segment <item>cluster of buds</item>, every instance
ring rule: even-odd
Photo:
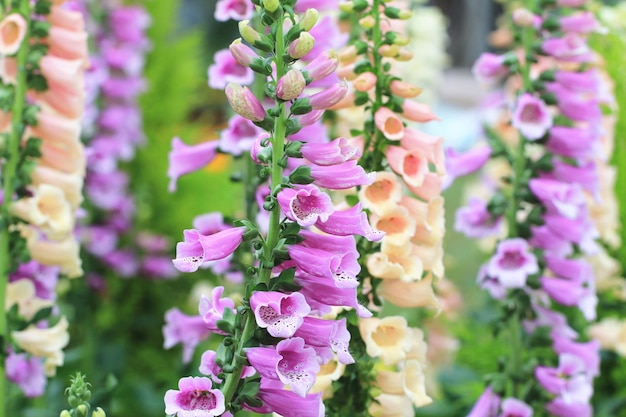
[[[76,375],[71,377],[71,385],[66,388],[65,392],[71,409],[61,411],[59,417],[106,417],[106,414],[102,408],[98,407],[90,413],[91,407],[89,401],[91,398],[91,384],[85,381],[85,378],[82,374],[78,373]]]
[[[530,417],[534,410],[546,410],[553,416],[592,416],[590,401],[593,390],[593,378],[599,374],[598,341],[582,341],[561,310],[571,308],[570,314],[580,314],[587,321],[595,320],[597,299],[593,269],[585,257],[598,253],[598,231],[586,200],[601,200],[597,154],[609,130],[604,130],[601,104],[606,103],[605,86],[598,70],[593,67],[595,58],[587,43],[587,34],[599,30],[599,25],[592,13],[585,10],[586,0],[547,0],[538,2],[532,10],[521,8],[512,11],[514,38],[521,42],[521,48],[501,55],[483,54],[473,69],[480,80],[494,82],[506,77],[508,93],[503,103],[504,127],[485,126],[490,145],[451,158],[459,175],[476,170],[491,157],[505,160],[505,181],[497,177],[490,201],[475,199],[457,213],[456,229],[477,238],[499,235],[506,218],[507,236],[498,240],[495,253],[481,269],[477,282],[495,298],[501,300],[507,316],[499,325],[509,326],[511,345],[510,357],[470,413],[473,417],[512,413]],[[548,345],[554,352],[545,351]]]
[[[84,150],[80,140],[81,119],[85,100],[84,85],[84,70],[87,65],[87,37],[81,15],[66,8],[63,1],[14,1],[14,8],[7,11],[0,24],[0,61],[3,95],[0,111],[3,156],[2,177],[4,188],[2,250],[0,272],[11,272],[4,305],[9,312],[8,323],[10,334],[5,334],[3,353],[9,353],[5,363],[7,378],[19,385],[27,396],[42,395],[47,376],[54,376],[57,367],[63,364],[63,349],[69,341],[67,319],[48,320],[53,308],[54,288],[59,274],[74,278],[82,275],[79,247],[74,231],[76,213],[82,200],[82,188],[85,171]]]
[[[214,332],[225,336],[217,349],[204,352],[199,372],[207,376],[181,378],[178,390],[169,390],[165,397],[166,413],[184,415],[190,411],[207,415],[228,415],[242,409],[265,413],[275,412],[286,417],[301,415],[325,416],[322,393],[312,393],[318,375],[335,366],[340,367],[355,362],[349,347],[351,336],[347,328],[348,316],[335,320],[326,315],[337,309],[346,309],[351,320],[369,317],[373,314],[358,301],[361,268],[355,235],[370,241],[380,241],[384,235],[371,227],[361,205],[336,208],[326,190],[344,190],[371,184],[375,178],[358,165],[359,150],[342,138],[331,141],[309,129],[319,121],[325,110],[343,100],[348,85],[331,80],[339,61],[335,52],[315,51],[317,37],[313,35],[319,16],[318,10],[301,8],[295,1],[254,1],[258,9],[258,21],[270,30],[255,30],[247,19],[239,23],[241,38],[228,48],[238,66],[251,70],[267,80],[262,92],[274,103],[269,108],[247,87],[232,81],[225,85],[226,98],[239,117],[230,125],[249,132],[252,140],[236,144],[241,154],[247,151],[259,168],[259,224],[246,219],[224,226],[222,218],[214,212],[196,219],[195,228],[184,232],[185,240],[177,245],[175,267],[184,272],[192,272],[205,265],[216,269],[216,263],[226,260],[246,242],[253,248],[254,263],[239,271],[244,273],[245,293],[241,304],[223,295],[223,287],[215,288],[210,297],[202,296],[199,306],[199,316],[189,317],[175,310],[169,313],[165,333],[167,346],[182,341],[189,357],[198,341]],[[175,179],[193,168],[198,169],[211,160],[219,147],[226,148],[227,141],[187,146],[176,140],[170,158],[170,178]],[[321,91],[315,91],[322,84],[329,86]],[[209,74],[217,74],[217,66]],[[212,85],[221,81],[209,80]]]

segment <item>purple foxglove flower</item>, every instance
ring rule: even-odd
[[[324,114],[324,110],[313,110],[306,114],[302,115],[298,115],[294,117],[298,122],[298,124],[304,128],[308,126],[315,125],[319,122]],[[288,138],[295,141],[294,137],[296,134],[292,135]],[[326,143],[321,141],[320,141],[320,143]],[[317,143],[319,141],[314,141]]]
[[[106,174],[95,173],[87,178],[86,189],[86,194],[94,205],[99,208],[107,211],[112,210],[123,202],[127,197],[125,192],[128,186],[129,179],[126,173],[120,171],[117,171]]]
[[[135,240],[139,248],[140,248],[147,252],[156,253],[163,253],[169,251],[171,246],[171,242],[168,237],[147,232],[139,232]]]
[[[171,279],[178,276],[178,271],[174,267],[169,256],[164,256],[150,255],[152,256],[147,256],[141,261],[140,270],[145,276],[158,279]]]
[[[300,245],[293,245],[288,248],[289,255],[295,263],[298,271],[303,271],[313,276],[326,278],[334,281],[335,285],[339,288],[355,288],[359,285],[356,276],[360,271],[360,267],[357,261],[358,253],[350,252],[343,254],[335,254],[319,249],[310,248]]]
[[[303,73],[310,79],[314,81],[325,78],[334,73],[338,66],[339,61],[337,53],[334,51],[324,51],[318,55],[302,69]]]
[[[501,241],[498,245],[496,252],[487,265],[486,273],[490,276],[498,279],[504,288],[521,288],[525,286],[527,277],[536,273],[539,271],[537,260],[534,254],[529,251],[529,244],[523,239],[515,238]]]
[[[569,256],[573,251],[573,247],[570,241],[563,238],[559,235],[553,232],[551,228],[544,225],[536,227],[536,226],[531,227],[532,237],[528,240],[532,246],[545,250],[547,254],[550,254],[558,256]]]
[[[259,56],[251,48],[241,42],[243,41],[239,38],[233,41],[229,47],[229,49],[233,57],[241,66],[245,67],[249,67],[252,63]]]
[[[542,288],[552,299],[560,304],[568,306],[577,306],[582,312],[585,318],[590,321],[595,319],[596,315],[597,296],[595,294],[595,288],[585,287],[579,282],[553,277],[541,277],[540,281]]]
[[[249,19],[252,17],[254,9],[253,3],[249,0],[218,0],[216,4],[215,14],[215,18],[217,21],[224,22],[230,19],[238,21]]]
[[[456,152],[452,147],[448,147],[445,152],[446,156],[445,159],[446,175],[444,188],[447,188],[456,178],[468,175],[480,169],[490,158],[492,150],[490,146],[481,146],[462,153]]]
[[[17,354],[10,351],[5,360],[5,364],[6,378],[17,385],[22,391],[25,397],[32,398],[43,395],[47,381],[43,362],[42,358],[36,357],[28,357],[26,353]]]
[[[315,165],[325,166],[341,164],[348,161],[358,159],[360,156],[360,150],[350,145],[345,138],[338,138],[328,143],[305,143],[302,145],[301,152],[304,157]]]
[[[285,188],[280,191],[277,196],[277,200],[283,213],[289,219],[304,227],[312,226],[319,220],[326,221],[331,214],[335,211],[333,204],[329,195],[323,192],[313,185],[305,185],[303,186],[296,186],[293,188]]]
[[[143,7],[139,6],[126,6],[122,7],[117,7],[112,10],[109,17],[109,24],[114,36],[124,43],[139,45],[146,43],[145,32],[151,23],[151,17]]]
[[[586,200],[581,188],[576,184],[569,184],[554,180],[548,179],[537,178],[529,180],[529,188],[533,193],[550,212],[557,213],[562,216],[572,219],[576,218],[585,210],[586,204]]]
[[[501,78],[509,73],[509,69],[505,64],[505,56],[488,53],[482,53],[475,63],[472,69],[472,73],[477,80],[487,83],[492,83],[500,80]]]
[[[576,356],[584,362],[587,373],[595,378],[599,373],[600,358],[599,355],[600,345],[598,341],[594,340],[587,342],[576,342],[566,337],[558,335],[553,335],[553,348],[557,354],[571,354]]]
[[[272,291],[263,292],[255,291],[250,298],[250,305],[254,313],[257,325],[262,328],[266,328],[269,334],[274,337],[283,338],[287,338],[292,337],[297,330],[302,324],[305,316],[309,314],[311,310],[303,295],[299,293],[286,294]]]
[[[373,229],[370,224],[366,213],[362,211],[361,202],[349,209],[341,211],[336,211],[324,222],[318,221],[315,226],[322,231],[333,235],[342,236],[358,235],[364,237],[370,241],[380,241],[384,237],[385,233]]]
[[[208,84],[211,88],[221,90],[225,88],[228,83],[235,83],[245,85],[253,84],[254,78],[254,72],[250,69],[239,64],[228,49],[217,51],[214,57],[214,62],[208,69]]]
[[[595,162],[589,161],[579,166],[574,166],[555,158],[553,161],[554,168],[551,174],[557,180],[567,183],[575,183],[579,184],[587,191],[597,197],[599,194],[599,180]]]
[[[559,364],[558,368],[545,367],[541,366],[536,367],[534,373],[537,380],[547,391],[555,395],[562,395],[582,401],[587,401],[591,398],[592,392],[591,380],[586,374],[585,365],[581,359],[574,355],[568,354],[561,354],[559,357]],[[586,383],[581,385],[577,377],[581,377]]]
[[[200,316],[205,324],[205,326],[213,332],[223,334],[223,332],[217,328],[217,321],[222,320],[225,309],[229,309],[234,310],[234,301],[227,297],[221,298],[225,287],[219,286],[213,289],[210,298],[203,294],[200,300],[198,308]]]
[[[479,286],[483,289],[488,291],[492,298],[499,300],[504,299],[506,295],[506,289],[497,277],[492,277],[487,274],[487,265],[483,265],[480,269],[477,278],[477,282]]]
[[[601,79],[596,69],[579,72],[571,71],[556,71],[555,76],[556,82],[560,84],[561,87],[568,89],[574,92],[597,94],[600,92],[601,86]]]
[[[581,12],[559,18],[560,27],[562,31],[583,34],[593,32],[599,30],[599,24],[594,15],[590,12]]]
[[[466,417],[495,417],[500,407],[501,400],[499,396],[493,392],[491,386],[488,386],[478,399],[474,406],[470,412]]]
[[[228,83],[225,88],[225,92],[230,105],[234,111],[245,118],[255,122],[259,122],[264,120],[266,116],[265,110],[256,96],[246,87],[233,83]]]
[[[281,100],[288,101],[298,98],[303,91],[306,85],[306,81],[301,71],[294,68],[288,71],[277,83],[276,88],[276,94]]]
[[[242,241],[242,237],[245,232],[245,227],[240,227],[225,230],[211,235],[206,236],[193,229],[184,231],[184,241],[177,244],[176,249],[176,259],[173,260],[174,265],[180,272],[195,272],[204,262],[222,259],[232,254]]]
[[[573,416],[580,417],[593,417],[593,408],[589,403],[568,401],[563,398],[558,397],[546,404],[546,410],[552,415],[558,417],[569,417]]]
[[[313,309],[317,308],[321,312],[327,312],[331,309],[324,307],[333,306],[347,306],[355,308],[359,317],[368,318],[373,314],[357,302],[357,288],[338,288],[333,281],[321,278],[317,276],[309,274],[303,271],[297,272],[295,282],[303,288],[299,291],[306,297],[308,303]]]
[[[535,97],[529,93],[525,93],[518,97],[515,107],[512,114],[512,126],[519,130],[521,134],[529,140],[537,140],[544,136],[548,130],[552,127],[553,120],[547,105],[540,99]]]
[[[575,243],[582,247],[586,241],[592,241],[597,235],[597,231],[591,221],[583,214],[574,219],[571,219],[555,214],[546,213],[544,217],[545,224],[551,231],[562,239],[572,243]]]
[[[145,91],[146,85],[145,80],[140,77],[129,77],[125,78],[108,78],[102,86],[103,93],[109,98],[129,101],[140,94]]]
[[[263,406],[255,408],[247,406],[243,408],[262,414],[269,414],[273,412],[284,417],[325,417],[325,407],[322,398],[322,393],[308,394],[303,398],[293,392],[285,390],[280,387],[263,387],[264,380],[262,378],[261,387],[258,396],[263,402]]]
[[[343,82],[334,85],[327,89],[317,93],[309,97],[309,103],[314,110],[324,110],[336,104],[344,98],[348,91],[347,83]]]
[[[327,129],[321,121],[317,121],[317,122],[307,125],[305,123],[300,131],[288,137],[288,139],[294,141],[296,140],[309,143],[315,142],[316,143],[327,143],[330,141]],[[313,110],[312,113],[318,112],[317,110]]]
[[[169,415],[176,415],[179,417],[209,417],[222,416],[226,409],[225,408],[224,396],[219,389],[212,389],[212,382],[209,378],[203,377],[186,377],[180,379],[178,384],[179,390],[168,390],[165,395],[165,413]]]
[[[597,128],[589,127],[573,127],[555,126],[550,131],[549,137],[546,146],[547,150],[555,154],[576,159],[589,159],[597,154],[600,143],[601,135]]]
[[[108,253],[102,257],[102,260],[108,267],[113,269],[115,273],[121,277],[130,278],[134,276],[138,273],[140,266],[139,260],[137,259],[137,255],[133,250],[127,249],[125,250],[116,250]]]
[[[587,98],[578,93],[574,92],[558,83],[552,83],[547,86],[549,91],[555,95],[558,102],[558,106],[564,116],[577,121],[595,123],[599,122],[602,117],[602,113],[599,104],[598,98]]]
[[[305,240],[300,243],[300,245],[311,248],[318,249],[340,255],[352,252],[358,259],[359,255],[356,246],[356,239],[352,236],[338,236],[326,234],[322,234],[306,230],[301,230],[300,234]]]
[[[578,333],[571,328],[568,324],[567,319],[562,313],[555,312],[550,309],[534,304],[533,308],[536,314],[536,318],[532,321],[528,320],[524,321],[523,324],[525,329],[528,333],[532,333],[540,327],[549,327],[551,330],[551,335],[563,337],[570,339],[574,339],[578,337]]]
[[[229,119],[227,128],[221,132],[219,143],[219,149],[234,156],[240,156],[243,152],[247,153],[251,150],[252,144],[259,135],[263,133],[263,131],[247,119],[238,115],[235,115]]]
[[[209,141],[196,145],[189,146],[185,144],[176,136],[172,141],[172,151],[168,154],[169,164],[167,176],[170,178],[169,191],[172,192],[176,190],[176,183],[178,178],[183,175],[193,172],[206,166],[214,159],[217,154],[218,141]]]
[[[37,297],[46,300],[56,300],[56,288],[59,278],[59,268],[42,265],[35,261],[28,261],[30,262],[20,264],[16,270],[9,277],[9,282],[13,282],[22,279],[28,279],[33,282],[35,289],[35,293]]]
[[[215,361],[216,356],[216,352],[211,350],[207,350],[202,354],[201,361],[199,368],[199,372],[205,375],[209,376],[214,383],[222,383],[222,380],[216,376],[223,372],[222,368],[217,365]],[[256,372],[253,367],[249,366],[245,366],[242,373],[241,378],[246,378],[254,375]]]
[[[583,259],[567,259],[562,257],[551,255],[546,255],[545,259],[547,267],[558,276],[571,280],[583,283],[590,283],[594,281],[594,276],[593,269],[587,261]]]
[[[569,33],[561,38],[554,38],[545,40],[542,45],[542,50],[547,54],[559,60],[567,62],[589,62],[593,61],[593,55],[585,39],[577,34]]]
[[[339,164],[330,166],[325,166],[311,165],[311,175],[315,180],[316,184],[322,187],[337,190],[348,189],[360,185],[371,185],[375,180],[375,173],[366,173],[364,169],[358,165],[356,159]]]
[[[315,382],[316,375],[320,368],[314,348],[305,346],[304,339],[296,337],[280,341],[275,348],[265,348],[263,347],[247,349],[246,354],[248,361],[262,377],[279,380],[284,384],[289,386],[292,391],[304,398]]]
[[[91,82],[98,82],[98,85],[102,84],[108,77],[108,70],[107,65],[114,69],[120,70],[130,76],[140,76],[145,65],[144,52],[126,44],[122,44],[109,40],[103,40],[99,45],[103,57],[107,64],[97,57],[90,57],[90,62],[93,66],[95,61],[96,67],[89,70],[90,74],[94,74],[90,71],[95,71],[94,78]]]
[[[220,212],[211,212],[197,216],[193,219],[192,224],[193,228],[197,230],[199,234],[206,235],[210,235],[231,228],[224,223],[223,214]]]
[[[306,345],[314,348],[321,359],[325,362],[333,358],[332,352],[336,352],[338,361],[343,364],[349,364],[354,363],[354,359],[349,352],[349,342],[351,337],[346,326],[346,317],[339,320],[327,320],[311,317],[305,317],[303,323],[295,333],[295,336],[304,339]]]
[[[501,404],[502,411],[499,417],[532,417],[533,413],[532,408],[525,403],[517,399],[513,398],[505,398]]]
[[[187,363],[191,361],[195,348],[199,343],[207,338],[212,332],[206,325],[201,316],[190,316],[186,315],[176,308],[167,311],[165,317],[165,326],[163,327],[164,343],[164,348],[168,349],[180,343],[183,343],[183,362]]]
[[[455,218],[455,230],[462,233],[471,238],[481,239],[491,236],[497,236],[501,229],[502,215],[494,219],[487,209],[487,204],[483,201],[477,198],[471,198],[468,205],[457,210]]]

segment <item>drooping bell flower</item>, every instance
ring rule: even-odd
[[[325,222],[328,218],[335,210],[329,195],[323,192],[313,185],[305,185],[303,186],[297,186],[293,188],[286,188],[280,191],[277,196],[277,200],[283,213],[286,217],[304,227],[311,226],[319,220]]]
[[[169,155],[168,176],[170,180],[169,187],[169,191],[172,192],[176,190],[176,183],[178,178],[183,175],[193,172],[206,166],[214,159],[217,154],[218,141],[209,141],[196,145],[189,146],[185,144],[176,136],[172,141],[172,150]]]
[[[519,96],[512,114],[512,126],[519,130],[523,136],[530,140],[537,140],[544,136],[548,130],[552,127],[553,120],[547,105],[541,99],[537,98],[530,94],[526,93]]]
[[[176,251],[176,257],[173,261],[175,267],[182,272],[195,272],[204,262],[222,259],[232,254],[242,241],[242,237],[245,232],[245,227],[239,227],[226,230],[207,236],[201,234],[194,229],[184,230],[184,241],[177,244]]]
[[[261,328],[266,328],[269,334],[274,337],[283,338],[288,338],[293,336],[301,326],[306,316],[310,313],[311,309],[307,303],[303,295],[299,293],[286,294],[272,291],[265,292],[261,291],[255,291],[250,298],[250,304],[251,308],[254,313],[257,325]]]
[[[537,273],[539,270],[536,256],[530,252],[530,248],[528,244],[525,240],[518,238],[514,238],[501,241],[498,245],[496,252],[487,265],[487,274],[495,278],[506,288],[520,288],[524,287],[528,276]]]
[[[165,413],[171,415],[175,415],[179,417],[213,417],[220,416],[225,412],[224,394],[218,389],[213,389],[211,379],[204,377],[186,377],[180,379],[178,386],[179,390],[168,390],[165,395]]]

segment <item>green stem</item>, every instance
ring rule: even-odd
[[[283,182],[283,168],[280,164],[284,154],[284,144],[286,137],[286,128],[285,121],[287,117],[285,103],[276,98],[276,105],[280,110],[279,116],[275,118],[275,122],[272,143],[272,165],[270,187],[270,192],[274,193],[274,188]],[[268,284],[271,277],[271,271],[273,267],[273,252],[278,242],[280,230],[280,208],[277,203],[270,213],[270,220],[268,233],[264,248],[264,259],[267,265],[261,265],[261,270],[259,276],[261,282]],[[277,24],[275,59],[277,80],[280,80],[285,74],[285,63],[283,57],[285,53],[285,46],[284,33],[282,24]],[[282,14],[279,20],[282,23]]]
[[[232,399],[240,382],[243,369],[246,362],[240,359],[243,355],[244,344],[253,336],[256,326],[254,316],[250,310],[246,310],[244,314],[245,316],[244,320],[245,320],[244,328],[240,338],[238,340],[238,346],[233,359],[232,364],[234,368],[233,372],[227,375],[222,391],[225,399],[225,404],[228,404]]]
[[[519,382],[525,382],[520,380],[522,364],[522,331],[518,315],[514,314],[509,319],[509,339],[511,355],[508,369],[509,375],[508,379],[509,383],[509,395],[515,398],[519,398],[520,390]]]
[[[4,339],[4,344],[8,343],[8,335],[7,320],[5,312],[6,294],[6,288],[12,263],[10,259],[9,229],[10,223],[9,205],[15,191],[15,181],[20,151],[20,144],[24,128],[22,120],[27,88],[26,81],[26,62],[29,51],[29,40],[25,37],[17,54],[17,63],[18,67],[14,101],[12,111],[12,124],[11,133],[6,148],[6,160],[2,168],[4,201],[2,205],[2,218],[3,222],[0,232],[0,337]],[[4,356],[5,352],[1,352],[0,359],[0,417],[5,417],[7,403],[7,384],[4,365]],[[30,27],[30,0],[22,0],[19,9]],[[5,9],[8,9],[8,1],[5,1]]]

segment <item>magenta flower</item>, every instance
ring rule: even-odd
[[[206,166],[214,159],[217,154],[216,149],[217,151],[218,141],[209,141],[196,145],[189,146],[185,144],[176,136],[172,141],[172,150],[168,155],[169,165],[167,174],[170,180],[169,187],[169,191],[172,192],[176,190],[176,183],[178,178],[183,175],[193,172]]]
[[[598,173],[595,161],[588,161],[577,166],[569,164],[563,161],[558,158],[554,158],[553,163],[554,170],[551,173],[554,178],[565,183],[576,183],[582,186],[587,191],[591,193],[594,197],[598,197],[600,188]]]
[[[334,206],[329,195],[323,192],[313,185],[305,185],[303,186],[297,186],[293,188],[285,188],[278,193],[277,199],[283,213],[289,219],[296,222],[303,227],[311,226],[319,220],[325,222],[334,211]]]
[[[304,157],[315,165],[326,166],[341,164],[350,160],[357,159],[361,156],[359,149],[350,145],[346,139],[342,138],[338,138],[328,143],[320,143],[310,142],[302,144],[301,152]]]
[[[558,336],[570,339],[578,338],[578,333],[569,326],[567,322],[567,318],[561,313],[556,312],[536,304],[532,306],[536,316],[534,320],[527,320],[523,322],[524,327],[527,332],[531,333],[540,327],[550,327],[552,337]]]
[[[249,0],[218,0],[216,4],[215,15],[215,20],[223,22],[230,19],[235,20],[244,20],[249,19],[252,17],[254,10],[254,4]]]
[[[490,146],[481,146],[462,153],[456,152],[452,147],[448,147],[445,152],[445,159],[446,175],[444,188],[447,188],[456,178],[468,175],[480,169],[490,158],[492,150]]]
[[[334,73],[338,66],[339,60],[336,52],[329,52],[325,51],[318,55],[302,69],[303,73],[311,80],[319,80],[325,78]]]
[[[577,34],[569,33],[561,38],[554,38],[545,40],[542,45],[542,48],[545,53],[561,61],[568,62],[589,62],[593,61],[593,55],[585,39]]]
[[[325,362],[333,358],[332,352],[336,353],[338,361],[343,364],[349,364],[354,363],[354,359],[349,351],[350,334],[347,329],[346,324],[346,317],[339,320],[327,320],[311,317],[305,317],[303,323],[295,333],[295,336],[304,339],[307,346],[313,347],[320,358]]]
[[[20,387],[25,397],[31,398],[38,397],[43,395],[47,381],[43,362],[42,358],[36,357],[29,357],[24,353],[17,354],[10,351],[5,360],[5,364],[6,378]]]
[[[176,259],[173,260],[174,265],[180,272],[195,272],[204,263],[208,261],[223,259],[232,254],[242,241],[242,237],[245,232],[245,227],[239,227],[226,230],[207,236],[201,234],[197,231],[193,229],[184,231],[184,241],[177,244],[176,249]]]
[[[594,287],[586,286],[580,282],[554,277],[540,277],[541,287],[552,299],[560,304],[568,306],[577,306],[581,311],[586,319],[590,321],[595,320],[596,316],[596,308],[598,300]]]
[[[208,85],[214,89],[224,89],[229,82],[245,85],[253,84],[254,78],[254,72],[250,69],[239,64],[235,59],[228,49],[223,49],[215,53],[214,58],[214,62],[208,69]]]
[[[483,265],[480,269],[477,276],[477,282],[479,286],[483,289],[488,291],[492,298],[499,300],[504,299],[506,295],[506,289],[497,277],[489,276],[487,273],[487,265]]]
[[[217,328],[217,321],[222,320],[225,309],[229,309],[234,310],[234,301],[227,297],[221,298],[225,287],[219,286],[213,289],[210,298],[203,294],[198,305],[199,313],[207,328],[214,332],[222,334],[222,331]]]
[[[586,200],[581,188],[576,184],[570,184],[548,179],[534,178],[529,181],[529,188],[548,210],[571,219],[577,218],[581,212],[585,210]]]
[[[512,126],[519,130],[521,134],[529,140],[537,140],[544,136],[548,130],[552,127],[553,120],[547,105],[540,99],[530,94],[526,93],[519,96],[512,114]]]
[[[164,343],[164,348],[168,349],[180,343],[183,343],[183,362],[188,363],[191,359],[196,346],[203,340],[205,340],[212,332],[206,325],[201,316],[189,316],[183,313],[178,308],[174,308],[167,311],[165,318],[166,325],[163,327]]]
[[[309,97],[309,103],[314,110],[324,110],[336,104],[344,98],[348,91],[348,87],[346,83],[342,81],[342,83],[335,84],[328,88]]]
[[[590,12],[581,12],[559,18],[559,23],[562,31],[583,34],[593,32],[598,30],[600,26],[594,15]]]
[[[168,390],[165,395],[165,413],[171,415],[176,415],[179,417],[211,417],[220,416],[226,411],[223,393],[217,389],[212,389],[212,382],[209,378],[203,377],[186,377],[180,379],[178,384],[179,390]]]
[[[597,154],[600,143],[601,134],[598,129],[591,127],[573,127],[555,126],[550,131],[548,140],[546,146],[547,150],[555,154],[576,159],[590,159]]]
[[[596,69],[591,69],[589,70],[580,72],[568,71],[556,71],[555,76],[556,81],[561,86],[574,92],[597,94],[599,94],[601,90],[601,79]]]
[[[462,233],[471,238],[475,238],[479,239],[497,235],[501,229],[502,217],[493,218],[487,209],[487,204],[483,201],[477,198],[471,198],[468,205],[457,210],[455,217],[455,230]]]
[[[491,386],[488,386],[478,399],[474,406],[470,412],[467,417],[494,417],[499,409],[501,400],[499,396],[493,392]]]
[[[517,399],[513,398],[507,398],[502,401],[501,408],[501,413],[498,417],[532,417],[533,413],[532,408],[525,403]]]
[[[552,335],[553,339],[553,348],[557,354],[571,354],[576,356],[583,361],[588,374],[594,377],[599,374],[600,359],[599,354],[600,346],[598,341],[594,340],[587,342],[576,342],[567,337],[559,335]]]
[[[216,352],[212,350],[206,350],[202,355],[200,364],[199,368],[199,372],[210,377],[214,383],[222,383],[222,380],[216,376],[223,372],[222,368],[215,362]],[[242,373],[241,378],[246,378],[254,375],[256,372],[253,367],[249,366],[245,366]]]
[[[497,247],[496,252],[487,265],[486,273],[490,276],[498,279],[504,288],[521,288],[525,286],[527,277],[536,273],[539,271],[536,256],[529,251],[529,245],[524,239],[518,238],[514,238],[501,241]]]
[[[324,222],[318,221],[315,226],[322,231],[333,235],[342,236],[358,235],[364,237],[370,241],[380,241],[385,236],[384,232],[374,230],[369,223],[368,217],[366,213],[362,211],[361,202],[349,209],[341,211],[336,211]]]
[[[482,53],[475,63],[472,69],[474,77],[480,81],[487,83],[492,83],[497,81],[509,73],[509,68],[504,64],[505,60],[505,56],[489,53]]]
[[[285,338],[292,337],[302,324],[305,316],[309,314],[311,310],[303,295],[299,293],[286,294],[272,291],[265,292],[255,291],[250,298],[250,306],[254,313],[257,324],[260,328],[267,328],[269,334],[274,337]]]
[[[224,223],[223,214],[220,212],[211,212],[197,216],[193,219],[192,224],[193,228],[197,230],[199,234],[206,235],[210,235],[222,231],[229,229],[231,227]]]
[[[570,417],[574,416],[579,417],[593,417],[593,408],[589,403],[575,402],[570,402],[558,397],[546,404],[546,411],[557,417]]]
[[[302,271],[313,276],[325,278],[333,281],[338,288],[355,288],[359,285],[356,276],[360,271],[360,267],[357,261],[358,256],[358,252],[347,252],[342,254],[338,254],[319,249],[312,248],[301,245],[293,245],[288,248],[289,255],[295,263],[298,271]]]
[[[592,380],[586,373],[585,365],[583,361],[575,355],[567,354],[561,354],[559,357],[559,366],[555,368],[539,366],[534,369],[535,376],[539,383],[549,392],[555,395],[562,396],[567,401],[588,402],[593,394]]]
[[[285,390],[280,387],[271,385],[262,379],[261,382],[261,388],[258,394],[259,398],[263,401],[263,406],[256,408],[246,406],[244,407],[261,414],[269,414],[274,412],[283,417],[325,417],[325,407],[322,398],[322,393],[308,394],[303,398],[295,393],[290,391]],[[265,387],[264,384],[270,386]]]
[[[234,156],[240,156],[243,152],[247,153],[251,150],[252,144],[259,135],[264,132],[249,120],[239,115],[235,115],[229,119],[228,126],[226,129],[221,132],[219,142],[219,149]]]
[[[295,338],[286,339],[278,343],[275,348],[268,348],[260,347],[247,349],[246,354],[247,358],[250,363],[262,377],[278,380],[284,384],[289,386],[292,391],[304,398],[315,382],[316,375],[320,368],[314,348],[304,346],[306,345],[302,338],[295,337]]]
[[[359,165],[356,160],[351,160],[346,162],[330,166],[325,166],[311,165],[311,177],[315,178],[315,183],[322,187],[337,190],[341,190],[350,188],[361,185],[368,185],[374,182],[375,178],[375,173],[366,173],[364,169]]]

